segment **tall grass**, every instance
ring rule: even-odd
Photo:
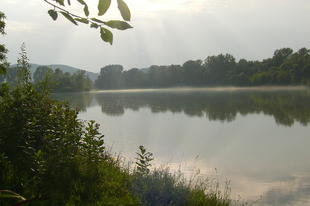
[[[191,178],[187,179],[180,169],[175,172],[170,172],[170,167],[168,165],[157,167],[150,171],[150,173],[146,175],[137,174],[135,170],[133,173],[132,186],[133,195],[139,199],[141,205],[153,206],[158,205],[178,205],[193,206],[197,205],[206,206],[239,206],[252,205],[258,201],[250,203],[242,200],[239,195],[239,199],[235,200],[231,199],[231,194],[230,181],[226,180],[223,190],[220,187],[219,182],[215,179],[206,178],[199,174],[199,169]]]
[[[103,155],[105,160],[101,162],[93,169],[75,168],[76,170],[67,182],[62,185],[67,185],[68,189],[59,189],[55,191],[51,187],[51,199],[44,201],[39,201],[31,203],[31,205],[64,205],[68,206],[83,205],[101,206],[102,205],[134,205],[157,206],[173,205],[178,206],[242,206],[255,204],[255,202],[250,203],[242,201],[242,199],[233,200],[230,195],[231,189],[229,186],[230,181],[227,181],[222,191],[217,179],[206,178],[201,175],[199,170],[187,180],[184,173],[181,172],[181,168],[177,171],[171,173],[169,165],[158,166],[150,169],[152,157],[148,156],[148,160],[132,169],[132,165],[127,164],[123,157],[106,151]],[[13,205],[14,201],[0,201],[2,205]],[[137,161],[141,160],[141,156],[138,155]],[[151,153],[144,152],[151,156]]]

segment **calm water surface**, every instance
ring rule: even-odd
[[[105,141],[107,145],[112,147],[114,152],[119,152],[129,161],[133,161],[140,145],[144,145],[155,156],[154,165],[169,164],[172,171],[180,168],[189,177],[194,174],[200,168],[200,173],[206,177],[216,178],[224,189],[226,179],[231,180],[230,186],[232,190],[231,194],[232,198],[237,199],[239,194],[245,200],[256,200],[263,195],[263,199],[256,205],[310,205],[310,125],[310,89],[289,88],[269,89],[256,88],[252,89],[172,89],[150,90],[113,91],[67,94],[54,94],[55,98],[62,101],[69,101],[72,107],[78,107],[81,111],[79,118],[87,120],[95,120],[101,125],[100,130],[105,136]]]

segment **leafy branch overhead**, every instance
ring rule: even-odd
[[[93,17],[89,17],[90,14],[88,6],[84,0],[75,0],[85,7],[83,9],[84,17],[79,15],[74,14],[65,9],[65,0],[53,0],[57,2],[54,4],[47,0],[43,0],[55,8],[48,10],[48,13],[54,21],[57,20],[59,13],[63,15],[66,19],[73,23],[73,24],[78,25],[78,23],[89,24],[91,28],[99,29],[101,38],[103,41],[108,42],[112,45],[113,43],[113,34],[107,27],[120,30],[125,30],[133,27],[128,23],[131,19],[131,15],[130,10],[126,3],[122,0],[117,0],[118,8],[123,19],[124,20],[115,20],[103,21],[97,18]],[[111,4],[111,0],[98,0],[98,16],[101,16],[105,14],[109,8]],[[66,1],[69,6],[71,5],[71,0]]]

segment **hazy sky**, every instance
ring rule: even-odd
[[[154,65],[161,65],[182,64],[188,60],[205,59],[209,56],[228,53],[233,55],[237,61],[242,58],[249,60],[260,60],[271,57],[276,49],[289,47],[296,51],[303,47],[310,48],[310,0],[304,0],[125,0],[131,10],[132,15],[131,24],[134,28],[126,31],[111,29],[114,35],[114,41],[113,45],[103,42],[97,29],[90,29],[88,24],[76,26],[59,14],[58,21],[53,21],[47,13],[51,7],[42,0],[0,0],[0,10],[5,13],[7,17],[6,36],[0,36],[0,43],[4,43],[9,50],[8,59],[12,64],[16,63],[21,44],[25,42],[28,55],[31,63],[47,65],[52,64],[63,64],[98,73],[102,67],[111,64],[123,64],[125,71],[134,68],[145,68]],[[112,4],[107,14],[100,18],[103,20],[121,19],[115,0],[112,0]],[[68,9],[79,14],[83,15],[83,8],[77,1],[71,0],[72,4]],[[91,17],[97,17],[97,0],[85,0],[91,8]]]

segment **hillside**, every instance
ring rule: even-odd
[[[37,67],[42,66],[46,66],[52,68],[54,70],[58,68],[62,70],[64,72],[62,73],[69,72],[71,74],[80,70],[80,69],[65,65],[58,64],[46,65],[40,65],[32,63],[30,63],[31,67],[30,70],[32,74],[35,72]],[[94,82],[97,78],[99,75],[99,73],[95,73],[87,71],[84,73],[89,76],[90,79]],[[12,65],[10,66],[12,67],[16,67],[16,64]]]

